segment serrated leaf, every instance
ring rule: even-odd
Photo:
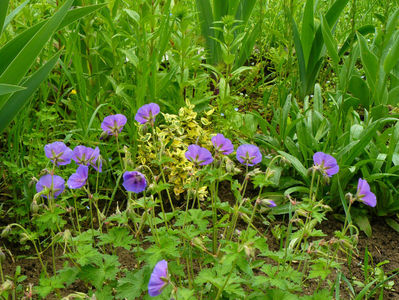
[[[108,244],[111,245],[116,248],[121,247],[127,250],[130,250],[132,244],[134,244],[138,242],[133,240],[133,237],[128,229],[124,227],[113,227],[107,233],[100,236],[100,240],[99,245],[104,245]]]

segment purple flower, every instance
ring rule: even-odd
[[[376,197],[376,195],[370,191],[370,187],[366,180],[359,178],[358,183],[357,189],[357,193],[356,197],[358,200],[371,207],[375,207],[377,202]]]
[[[314,164],[317,169],[321,171],[323,175],[330,177],[335,174],[339,172],[339,167],[335,158],[330,155],[326,154],[322,152],[316,152],[313,156]]]
[[[124,179],[123,185],[126,190],[130,192],[139,193],[145,190],[147,183],[144,175],[141,173],[137,171],[128,171],[123,174],[123,181]]]
[[[75,173],[70,176],[67,182],[68,187],[71,189],[78,189],[84,186],[85,185],[88,178],[88,167],[84,165],[81,165],[77,168],[76,173]]]
[[[90,165],[96,170],[98,170],[98,172],[102,172],[102,161],[100,157],[100,151],[98,147],[94,149],[79,145],[81,146],[76,146],[73,151],[73,154],[72,159],[79,165],[83,165],[87,166]]]
[[[167,286],[169,282],[168,275],[168,265],[167,261],[163,260],[160,260],[155,266],[151,275],[148,285],[148,292],[151,297],[153,297],[157,296],[161,294],[163,289]]]
[[[274,201],[269,199],[268,202],[268,206],[271,207],[276,207],[277,205]]]
[[[206,149],[194,144],[188,146],[188,151],[185,152],[185,156],[187,159],[195,164],[203,165],[207,165],[213,162],[213,158],[209,150]]]
[[[117,115],[112,115],[105,117],[101,125],[102,130],[109,135],[112,135],[117,136],[122,130],[127,121],[127,117],[122,114],[115,114]]]
[[[141,124],[146,124],[144,123],[150,122],[152,126],[153,125],[155,121],[155,116],[160,112],[160,108],[158,104],[154,103],[148,103],[150,104],[146,104],[139,108],[135,116],[135,120]]]
[[[216,150],[217,151],[225,155],[228,155],[232,153],[234,149],[234,147],[232,143],[229,139],[225,138],[223,134],[218,133],[217,135],[211,138],[211,140]]]
[[[59,165],[66,165],[70,163],[73,154],[72,150],[68,147],[62,142],[54,142],[50,144],[47,144],[44,148],[45,154],[54,164]]]
[[[59,176],[55,175],[48,174],[43,176],[39,179],[39,180],[36,185],[36,189],[37,193],[38,193],[44,190],[43,189],[47,188],[50,192],[50,196],[55,198],[63,192],[65,187],[65,182],[63,178]],[[47,194],[44,194],[40,196],[47,198]]]
[[[249,144],[245,144],[238,147],[236,153],[236,157],[239,162],[245,165],[249,166],[253,166],[261,162],[262,158],[262,156],[258,147],[254,145]]]

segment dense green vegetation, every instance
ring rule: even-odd
[[[135,1],[113,0],[17,1],[1,0],[0,5],[0,274],[0,299],[148,299],[154,296],[165,299],[381,299],[392,286],[397,272],[384,273],[383,263],[375,265],[367,249],[363,253],[362,279],[351,275],[351,258],[359,255],[358,242],[360,231],[372,237],[371,219],[383,219],[394,230],[399,231],[399,109],[399,1],[361,0],[139,0]],[[36,279],[21,275],[19,265],[27,257],[36,261],[41,277]],[[334,218],[341,222],[340,229],[329,235],[323,232],[322,225]],[[13,267],[13,274],[4,273],[5,265]],[[132,264],[124,264],[127,255]]]

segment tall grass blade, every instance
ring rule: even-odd
[[[11,93],[23,90],[26,88],[20,86],[5,84],[0,84],[0,95],[10,94]]]
[[[302,97],[306,91],[307,82],[306,77],[307,79],[306,72],[306,64],[303,52],[302,44],[300,38],[300,37],[296,23],[294,19],[292,17],[292,23],[291,21],[292,26],[293,36],[295,49],[299,67],[300,83],[300,88]]]
[[[303,53],[305,60],[305,64],[307,65],[308,64],[309,56],[313,39],[314,39],[315,32],[314,23],[314,0],[307,0],[306,2],[302,24],[301,33],[301,39],[303,51]]]
[[[321,26],[323,38],[324,41],[328,52],[330,55],[334,65],[334,67],[338,67],[339,62],[340,58],[339,57],[337,48],[337,44],[332,35],[330,27],[325,17],[323,15],[321,18]]]
[[[0,3],[0,37],[4,26],[4,25],[7,13],[9,2],[9,0],[1,0]]]
[[[5,21],[2,29],[4,30],[16,15],[28,4],[30,0],[27,0],[24,2],[12,11],[5,19]],[[0,9],[1,11],[1,7]]]
[[[23,48],[32,38],[43,26],[47,21],[47,20],[38,23],[23,32],[10,41],[0,49],[0,74],[4,72],[8,65],[13,61],[16,56]],[[102,4],[98,5],[95,5],[69,10],[61,23],[56,30],[59,30],[81,18],[103,7],[106,4]]]
[[[363,65],[365,70],[367,83],[368,83],[371,91],[375,90],[376,86],[376,80],[379,68],[378,63],[378,59],[375,54],[371,52],[367,45],[367,43],[365,39],[362,35],[358,34],[357,33],[357,38],[359,42],[360,46],[360,54]]]
[[[25,75],[27,73],[46,43],[57,29],[73,2],[73,0],[67,0],[64,5],[60,8],[32,38],[18,54],[15,58],[9,65],[6,69],[0,76],[0,83],[18,84]],[[0,107],[2,106],[2,102],[0,100]]]
[[[46,78],[54,66],[58,59],[59,54],[57,53],[43,66],[28,78],[23,84],[25,90],[14,93],[7,101],[0,110],[0,133],[6,128],[16,115],[22,108],[27,102],[39,86]]]
[[[206,0],[196,0],[197,8],[199,12],[199,20],[201,27],[201,31],[205,39],[206,45],[208,49],[207,54],[208,61],[213,65],[218,59],[216,51],[216,41],[211,37],[214,37],[213,21],[213,14],[211,5],[210,1]]]

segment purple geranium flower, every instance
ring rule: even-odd
[[[130,192],[139,193],[145,190],[147,183],[144,175],[141,173],[137,171],[128,171],[123,174],[123,181],[124,179],[123,185],[126,190]]]
[[[330,177],[335,174],[339,172],[339,167],[335,158],[330,155],[326,154],[322,152],[316,152],[313,156],[314,164],[317,169],[321,171],[323,175]]]
[[[249,166],[253,166],[261,162],[262,158],[262,156],[258,147],[254,145],[249,144],[245,144],[238,147],[236,153],[236,157],[239,162],[245,165]]]
[[[72,159],[79,165],[86,165],[86,166],[90,165],[96,170],[98,170],[98,172],[102,172],[102,161],[100,157],[100,151],[98,147],[94,149],[85,146],[79,145],[81,146],[76,146],[73,151],[73,155]]]
[[[109,135],[112,135],[117,136],[122,130],[127,121],[127,117],[122,114],[115,114],[117,115],[112,115],[105,117],[101,125],[102,130]]]
[[[77,168],[76,173],[75,173],[70,176],[67,182],[68,187],[71,189],[78,189],[84,186],[85,185],[88,178],[88,167],[84,165],[81,165]]]
[[[188,151],[185,152],[185,156],[187,159],[195,164],[203,165],[207,165],[213,162],[213,158],[210,152],[210,151],[197,145],[192,144],[188,146]]]
[[[135,120],[141,124],[146,124],[144,123],[150,122],[152,126],[154,124],[156,115],[160,112],[160,108],[158,104],[154,103],[149,103],[139,108],[135,116]]]
[[[211,138],[211,140],[216,150],[217,151],[225,155],[228,155],[232,153],[234,149],[234,147],[232,143],[229,139],[225,138],[223,134],[218,133],[217,135]]]
[[[63,178],[59,176],[55,175],[48,174],[43,176],[39,179],[39,180],[36,185],[36,189],[37,193],[38,193],[44,190],[43,189],[47,188],[50,192],[50,196],[57,198],[64,190],[65,186],[65,182]],[[47,194],[44,194],[40,196],[47,198]]]
[[[370,191],[370,187],[366,180],[359,178],[358,183],[357,189],[357,193],[356,197],[358,200],[371,207],[375,207],[377,202],[376,197],[376,195]]]
[[[167,261],[163,260],[160,260],[155,266],[151,275],[148,285],[148,292],[151,297],[153,297],[157,296],[161,294],[163,289],[167,286],[169,282],[168,273],[168,265]]]
[[[73,154],[72,150],[68,147],[62,142],[54,142],[50,144],[47,144],[44,148],[45,154],[54,164],[59,165],[66,165],[70,163]]]

